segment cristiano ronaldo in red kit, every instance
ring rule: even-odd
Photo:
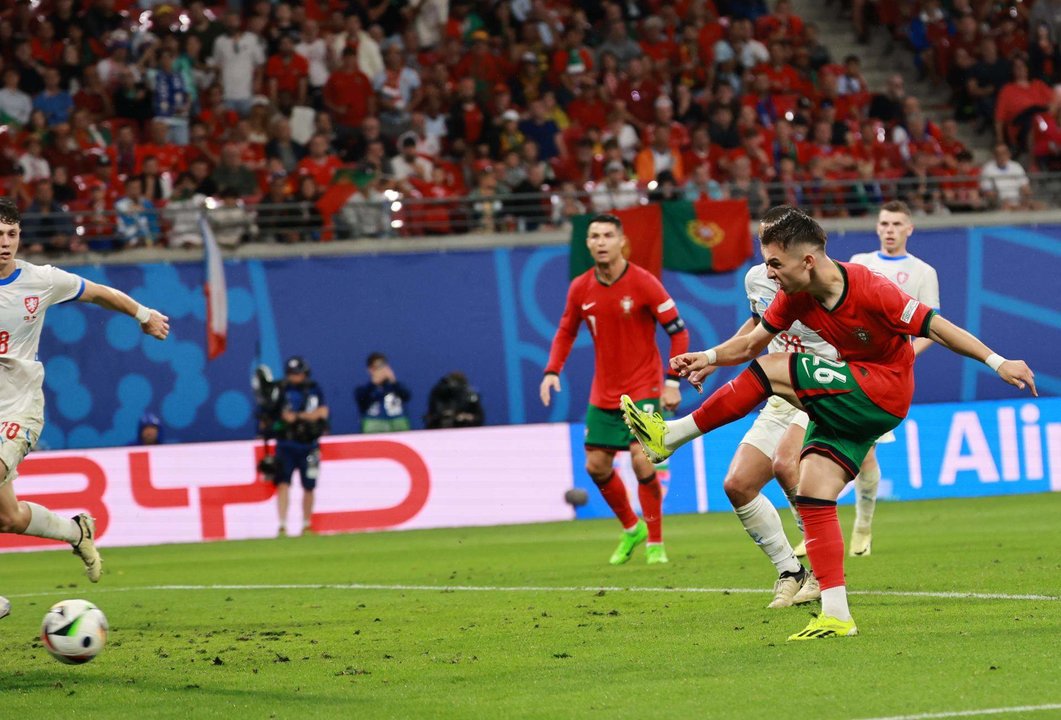
[[[655,338],[657,322],[670,335],[670,357],[687,351],[690,339],[673,300],[655,276],[624,258],[623,249],[626,243],[620,219],[612,215],[598,215],[588,224],[587,243],[595,266],[572,281],[540,389],[541,401],[548,407],[552,393],[561,391],[559,373],[570,352],[581,323],[586,322],[595,347],[595,369],[586,418],[586,470],[623,526],[620,542],[609,562],[616,565],[628,562],[634,549],[647,540],[646,556],[649,564],[668,562],[662,539],[662,491],[655,469],[623,422],[619,397],[626,391],[645,411],[672,410],[681,402],[677,373],[664,382],[664,366]],[[616,452],[630,450],[633,469],[638,481],[638,495],[644,519],[639,520],[629,501],[626,489],[613,466]]]

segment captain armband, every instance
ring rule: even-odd
[[[683,319],[679,316],[665,325],[664,328],[668,335],[674,335],[684,330],[686,326]]]

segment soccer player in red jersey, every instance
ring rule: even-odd
[[[808,556],[821,587],[822,613],[803,630],[788,637],[792,641],[857,635],[857,628],[849,610],[844,575],[844,545],[835,503],[844,486],[854,478],[864,457],[879,436],[897,426],[908,411],[912,399],[914,352],[909,338],[923,336],[956,353],[984,362],[1008,383],[1037,395],[1032,371],[1023,361],[1004,359],[971,334],[953,324],[885,278],[861,265],[837,262],[826,256],[826,232],[811,218],[796,208],[781,206],[769,210],[760,225],[760,241],[769,276],[780,289],[757,327],[704,352],[680,355],[671,359],[671,368],[698,384],[712,366],[735,365],[751,360],[750,367],[707,399],[692,415],[669,422],[640,410],[624,394],[622,404],[625,418],[651,460],[659,463],[685,442],[746,415],[774,393],[807,412],[810,419],[801,454],[797,506],[803,521]],[[840,357],[835,361],[803,353],[772,353],[756,358],[774,336],[798,320],[835,347]]]
[[[619,395],[627,388],[639,407],[650,413],[661,406],[666,410],[674,410],[680,402],[679,379],[675,372],[661,387],[664,369],[654,335],[657,321],[670,335],[670,356],[686,353],[690,338],[675,304],[659,280],[646,270],[628,261],[622,253],[626,240],[619,217],[599,214],[588,225],[587,242],[595,266],[572,281],[561,321],[553,342],[539,393],[543,404],[549,406],[552,392],[561,391],[559,374],[574,342],[581,322],[586,321],[595,346],[595,368],[586,420],[586,470],[625,529],[610,562],[615,566],[627,562],[636,546],[647,540],[646,556],[649,564],[668,562],[662,538],[662,491],[653,462],[649,461],[623,421]],[[644,519],[639,520],[630,503],[625,486],[612,465],[616,452],[630,450],[633,469],[638,481],[638,494]]]

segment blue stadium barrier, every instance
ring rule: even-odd
[[[913,500],[1054,492],[1061,492],[1061,398],[1025,399],[915,405],[906,421],[896,430],[897,442],[878,445],[878,457],[882,471],[879,495],[884,500]],[[748,418],[715,431],[676,452],[660,475],[666,487],[665,513],[732,511],[722,487],[729,461],[753,418]],[[614,517],[584,471],[583,424],[572,424],[572,462],[576,486],[587,490],[589,502],[575,512],[579,519]],[[771,482],[764,492],[778,508],[788,505],[776,482]],[[636,487],[627,461],[620,460],[620,473],[630,490]],[[854,503],[850,484],[840,503]],[[636,505],[636,492],[629,493]]]
[[[138,419],[147,409],[161,416],[168,441],[192,442],[246,438],[253,434],[253,402],[248,383],[253,366],[263,361],[276,371],[289,353],[307,356],[332,408],[334,433],[354,432],[358,424],[351,390],[367,379],[363,359],[374,349],[388,353],[399,377],[413,389],[410,416],[419,428],[431,385],[450,370],[462,369],[482,393],[488,424],[582,421],[592,372],[592,348],[583,330],[562,376],[564,390],[548,410],[538,401],[538,384],[568,287],[566,247],[539,247],[399,255],[226,261],[230,320],[228,352],[213,362],[206,362],[202,264],[188,263],[72,267],[87,278],[115,285],[171,316],[173,332],[166,344],[145,338],[132,321],[77,302],[51,309],[39,352],[46,366],[47,423],[42,440],[48,448],[83,448],[133,443]],[[1061,395],[1061,376],[1054,353],[1061,344],[1061,304],[1056,293],[1055,269],[1061,250],[1061,227],[1019,228],[1000,227],[917,231],[910,248],[939,270],[944,315],[980,334],[1003,355],[1026,358],[1037,371],[1043,393]],[[713,277],[666,273],[664,279],[692,332],[692,348],[701,349],[729,336],[748,315],[741,272]],[[933,348],[918,361],[917,403],[1011,398],[1016,394],[981,365]],[[831,254],[840,260],[877,246],[874,234],[862,232],[836,235],[830,242]],[[708,391],[733,375],[722,371],[711,378]],[[683,408],[692,409],[699,396],[687,388]]]

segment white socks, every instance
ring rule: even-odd
[[[844,621],[849,621],[852,619],[847,600],[846,586],[839,586],[821,590],[822,614],[831,616]]]
[[[874,462],[870,468],[862,468],[860,473],[855,479],[856,511],[855,528],[867,533],[871,528],[876,504],[878,489],[881,476],[880,465]]]
[[[779,574],[786,572],[799,572],[801,565],[794,555],[792,547],[784,533],[780,516],[772,505],[762,494],[758,494],[751,502],[741,508],[735,508],[735,512],[750,537],[764,552],[775,566]]]
[[[60,516],[44,507],[32,502],[25,502],[31,513],[29,524],[22,534],[39,537],[66,541],[72,544],[81,541],[81,529],[73,519]]]
[[[704,434],[697,426],[691,414],[684,417],[674,420],[666,422],[667,432],[664,437],[664,441],[668,450],[673,451],[682,445]]]

